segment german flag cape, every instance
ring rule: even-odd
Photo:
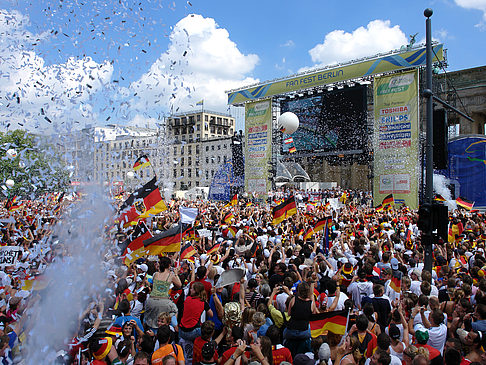
[[[462,197],[458,197],[456,200],[457,205],[467,210],[471,210],[473,208],[474,204],[474,202]]]
[[[120,208],[118,221],[122,223],[124,227],[137,224],[139,219],[143,219],[161,212],[167,210],[167,208],[162,198],[156,182],[156,177],[155,177],[136,191],[124,202]]]
[[[136,227],[131,235],[121,244],[121,248],[123,251],[122,256],[124,264],[128,266],[139,258],[143,257],[147,254],[144,246],[143,241],[149,239],[153,237],[152,233],[149,230],[144,222],[140,222]]]
[[[285,219],[297,213],[297,210],[295,200],[293,195],[286,200],[280,204],[273,208],[272,214],[273,218],[272,223],[274,225],[276,225],[280,223]]]
[[[393,289],[396,293],[400,294],[401,292],[401,272],[395,271],[394,271],[389,285],[391,289]]]
[[[335,334],[344,335],[346,331],[348,315],[348,310],[343,310],[341,311],[337,311],[327,312],[315,314],[311,314],[310,323],[311,331],[311,335],[313,339],[325,333],[325,331],[329,331]]]
[[[138,171],[140,169],[151,166],[151,164],[147,156],[148,155],[143,155],[136,160],[133,166],[134,171]]]
[[[178,225],[171,228],[158,235],[143,241],[147,254],[148,255],[158,255],[164,252],[179,252],[181,249],[181,240],[183,232],[181,222]]]

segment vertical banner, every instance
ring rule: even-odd
[[[270,167],[269,162],[271,161],[272,147],[272,104],[270,99],[256,102],[250,102],[245,105],[245,134],[246,138],[245,151],[245,191],[252,194],[258,198],[266,198],[268,192],[271,188],[271,181],[269,180],[268,171]]]
[[[396,204],[402,203],[413,209],[418,208],[419,169],[418,86],[418,70],[386,76],[376,77],[374,81],[374,174],[373,188],[374,206],[378,206],[386,195],[393,194]]]

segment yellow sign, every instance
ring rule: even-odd
[[[374,178],[373,189],[374,205],[378,206],[386,195],[393,194],[396,205],[402,203],[415,210],[418,206],[419,134],[418,122],[419,118],[418,105],[418,69],[406,72],[374,78]]]
[[[232,105],[254,100],[262,99],[272,96],[329,84],[342,81],[395,71],[407,68],[413,68],[425,65],[426,55],[426,48],[421,48],[371,59],[361,62],[318,71],[311,73],[305,74],[279,81],[264,84],[251,88],[243,89],[228,93],[228,104]],[[444,59],[443,54],[443,44],[439,44],[432,47],[435,55],[433,62],[441,61]]]

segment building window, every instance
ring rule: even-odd
[[[174,157],[177,153],[177,147],[174,146],[173,149],[173,151]]]
[[[201,120],[201,116],[199,113],[197,116],[197,121],[199,122]]]
[[[195,148],[196,154],[199,154],[200,152],[199,144],[198,146],[197,144]]]
[[[217,156],[217,162],[220,163],[221,161],[221,156]]]
[[[208,179],[209,179],[209,171],[205,171],[205,178]]]
[[[195,183],[197,187],[201,184],[199,182],[198,179]]]
[[[205,115],[205,121],[208,121],[208,115]]]
[[[227,156],[225,155],[223,160],[226,165],[227,160]]]
[[[213,144],[211,147],[212,152],[213,151],[215,150],[215,146]]]
[[[188,169],[187,171],[188,175],[188,178],[192,178],[192,169]]]
[[[177,171],[175,168],[173,171],[173,178],[176,178],[177,176]]]
[[[206,164],[210,163],[209,162],[209,157],[206,157]]]
[[[216,149],[221,150],[221,145],[216,146],[219,147]]]
[[[209,150],[209,146],[206,146],[206,152],[210,151]]]
[[[201,126],[199,123],[197,126],[197,131],[200,131],[201,130]]]
[[[192,158],[190,157],[188,157],[188,166],[191,166],[192,164]]]
[[[223,144],[223,149],[227,149],[227,144]]]
[[[181,157],[181,166],[184,166],[184,157]]]
[[[188,154],[192,154],[192,146],[188,146]]]

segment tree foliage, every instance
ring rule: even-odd
[[[48,142],[39,136],[30,134],[23,130],[16,130],[5,133],[0,132],[0,175],[2,186],[2,191],[5,196],[19,195],[23,197],[29,198],[37,196],[46,192],[59,191],[65,190],[68,182],[68,173],[58,154]],[[10,158],[7,154],[8,149],[14,149],[17,153],[16,158]],[[7,179],[12,179],[15,184],[11,189],[6,188],[5,183]]]

